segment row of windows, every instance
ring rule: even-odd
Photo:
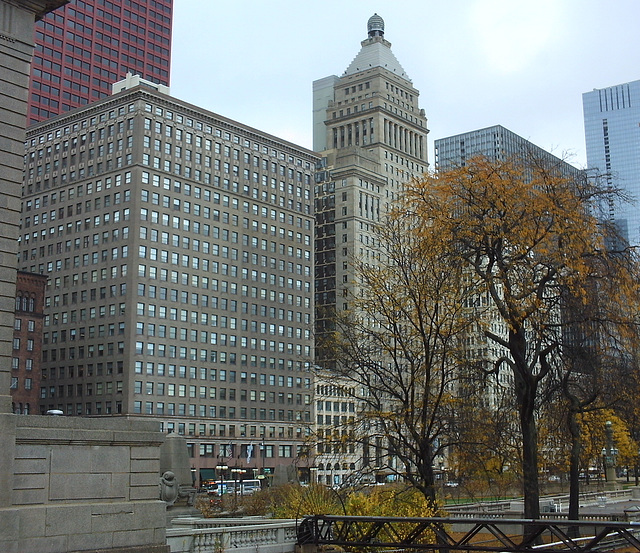
[[[281,404],[298,405],[311,405],[311,395],[307,395],[281,392],[268,392],[264,390],[253,390],[219,387],[196,386],[190,385],[148,381],[134,381],[134,394],[154,395],[161,396],[198,398],[233,402],[237,400],[244,402],[249,401],[256,402],[256,401],[273,403],[277,402]]]
[[[117,350],[115,343],[110,342],[106,344],[90,345],[77,347],[77,355],[75,347],[63,348],[59,349],[43,350],[42,357],[43,362],[72,360],[76,359],[85,359],[85,352],[88,359],[105,356],[110,357],[116,354],[120,355],[124,355],[124,342],[117,342]]]
[[[74,250],[87,249],[90,245],[97,246],[101,244],[106,244],[128,238],[129,228],[124,226],[122,229],[117,228],[110,231],[106,230],[101,233],[94,233],[92,237],[87,235],[82,238],[77,236],[73,241],[69,239],[64,242],[60,241],[55,244],[55,253],[58,254],[71,252],[73,247]],[[38,242],[38,231],[31,233],[27,233],[19,240],[28,246],[30,239],[34,242]],[[47,255],[52,256],[54,253],[54,243],[49,243],[46,248]],[[39,254],[41,257],[45,255],[45,247],[44,245],[39,248]],[[59,227],[57,237],[62,237],[64,231],[64,227]],[[47,230],[41,232],[41,239],[46,241],[47,235]],[[35,258],[36,250],[32,248],[31,253],[32,259]],[[49,237],[50,239],[54,238],[53,232]],[[23,251],[23,257],[26,261],[25,251]],[[53,230],[55,234],[55,227],[49,230]],[[59,281],[56,287],[59,287]]]
[[[12,364],[11,366],[12,370],[20,370],[20,363],[22,359],[19,357],[13,357],[12,360]],[[33,359],[29,358],[25,359],[24,360],[24,366],[25,370],[30,371],[33,369]]]
[[[267,190],[260,190],[244,185],[242,189],[242,194],[264,202],[285,206],[285,197],[269,194]],[[302,188],[271,178],[271,187],[273,191],[279,190],[281,194],[297,195],[301,199],[303,195]],[[226,178],[221,181],[220,176],[215,176],[213,180],[214,186],[237,193],[241,191],[238,182],[231,182]],[[269,215],[269,211],[267,207],[243,201],[242,210],[246,213],[252,212],[257,216],[261,211],[266,219]],[[154,187],[161,187],[160,175],[153,174],[151,181],[149,172],[142,172],[142,183],[147,185],[150,181]],[[283,212],[279,214],[276,210],[271,209],[270,215],[272,220],[278,219],[283,222],[288,219],[289,224],[293,224],[294,216]],[[173,192],[180,192],[183,188],[185,195],[190,196],[191,185],[185,184],[180,181],[173,180]],[[230,206],[234,209],[238,209],[240,201],[236,198],[222,195],[222,206]],[[166,190],[172,190],[172,180],[168,177],[162,177],[162,188]],[[211,191],[204,189],[202,196],[206,201],[211,201]],[[219,204],[220,197],[219,193],[213,193],[214,204]],[[200,187],[194,185],[194,197],[199,198]],[[310,200],[310,190],[304,189],[304,198]],[[302,227],[302,219],[297,216],[296,221],[297,227]],[[293,209],[293,199],[289,199],[286,204]],[[153,204],[160,205],[153,199],[160,196],[152,196]],[[310,229],[309,223],[305,220],[305,228]],[[211,177],[207,173],[206,177]],[[205,182],[209,182],[205,177]],[[266,182],[261,183],[266,186]]]
[[[35,344],[35,340],[30,338],[26,340],[26,351],[33,351],[34,349]],[[13,339],[13,349],[16,350],[20,350],[21,348],[22,343],[21,338],[15,337]]]
[[[238,260],[238,250],[234,248],[190,237],[186,235],[180,235],[141,226],[139,232],[139,237],[143,240],[149,240],[153,242],[194,251]],[[251,264],[285,271],[288,267],[288,272],[307,276],[311,276],[311,268],[307,265],[296,264],[272,257],[242,251],[242,261],[247,264],[251,261]],[[238,243],[238,232],[225,229],[220,232],[219,226],[211,228],[213,238],[233,243]],[[267,245],[262,243],[259,237],[242,234],[242,246],[250,246],[255,249]],[[157,259],[157,248],[148,248],[150,259]],[[146,257],[147,251],[147,246],[139,246],[140,257]],[[103,232],[103,243],[108,242],[108,234]],[[61,253],[63,243],[59,242],[57,253]],[[302,234],[297,232],[297,239],[302,243]],[[88,237],[85,237],[84,248],[89,246]],[[286,239],[285,231],[281,228],[281,238]],[[94,234],[94,245],[98,245],[97,234]],[[49,245],[49,255],[53,254],[53,245]],[[293,231],[289,231],[289,240],[293,240]],[[70,250],[71,242],[67,241],[67,251]],[[76,241],[78,249],[80,242],[79,237]],[[309,237],[305,235],[305,246]],[[272,231],[275,236],[275,227],[272,226]],[[270,246],[275,249],[275,242]],[[284,247],[279,248],[284,254]],[[237,268],[233,271],[237,274]],[[42,250],[41,255],[45,255]]]
[[[98,318],[121,316],[125,315],[125,303],[117,304],[101,305],[97,307],[82,308],[78,310],[65,311],[61,313],[46,314],[44,320],[44,326],[47,327],[53,325],[72,323],[77,321],[92,320]]]
[[[161,357],[167,357],[173,359],[184,359],[224,363],[236,364],[236,354],[222,351],[201,349],[162,343],[135,341],[135,354],[140,355],[145,355]],[[210,342],[214,341],[220,346],[233,348],[239,346],[244,349],[277,352],[283,354],[310,357],[311,353],[311,346],[298,343],[294,343],[271,340],[252,338],[241,336],[238,342],[236,335],[209,333]]]
[[[47,262],[47,270],[50,274],[54,271],[68,270],[72,268],[77,268],[115,260],[128,257],[128,246],[122,246],[109,249],[105,249],[100,252],[87,253],[82,256],[78,255],[71,258],[65,258],[64,263],[61,259],[54,261]],[[28,250],[23,250],[23,261],[27,261],[28,257]],[[31,249],[31,259],[36,259],[36,249]],[[40,255],[44,257],[44,247],[40,247]]]
[[[198,417],[204,418],[241,419],[255,420],[286,421],[290,422],[299,421],[310,422],[310,413],[297,411],[280,409],[252,408],[243,407],[210,405],[196,405],[192,404],[155,402],[144,402],[144,411],[142,411],[143,401],[135,400],[134,405],[134,413],[137,414]]]
[[[311,169],[311,163],[302,159],[278,150],[260,144],[247,138],[243,138],[236,134],[216,128],[214,129],[212,126],[182,115],[171,110],[149,104],[145,104],[145,111],[186,126],[195,128],[195,129],[236,144],[241,144],[245,147],[280,160],[303,167],[308,170]],[[158,129],[157,124],[159,123],[154,122],[154,130]],[[163,134],[160,126],[160,131],[156,134]],[[171,136],[166,134],[166,122],[165,125],[165,136]],[[148,127],[151,130],[151,120]],[[185,135],[185,139],[190,138]]]
[[[123,374],[124,366],[123,361],[106,361],[108,362],[89,363],[84,365],[64,367],[66,366],[53,366],[48,370],[45,368],[42,369],[42,379],[45,380],[49,377],[54,380],[57,378],[63,379],[67,377],[72,378],[76,376],[80,378],[86,376],[90,377],[94,375],[94,367],[96,376],[102,376],[103,374],[110,375],[114,374],[114,367],[117,374]]]
[[[52,221],[56,219],[56,211],[58,214],[58,218],[64,218],[65,214],[68,218],[74,215],[79,215],[83,213],[83,207],[85,213],[90,213],[92,209],[97,210],[119,204],[123,202],[129,202],[131,198],[129,189],[122,192],[117,192],[112,195],[108,194],[91,200],[87,200],[83,203],[79,202],[75,204],[75,211],[73,203],[67,204],[66,209],[63,207],[51,211],[49,218]],[[45,194],[42,198],[38,197],[33,200],[28,200],[23,203],[23,211],[28,212],[41,207],[41,198],[42,200],[42,207],[48,206],[49,195]],[[57,194],[51,193],[52,205],[56,203]],[[42,216],[46,215],[46,210],[43,211]],[[93,191],[88,193],[92,195]]]
[[[31,408],[30,403],[14,402],[12,402],[12,412],[15,414],[22,414],[27,415],[31,413]]]
[[[171,338],[185,341],[218,344],[218,334],[194,329],[180,328],[178,334],[178,328],[172,326],[167,330],[167,326],[146,323],[146,335],[150,337],[154,336]],[[241,319],[241,330],[251,332],[291,338],[300,338],[310,339],[310,330],[290,326],[280,325],[252,320]],[[235,330],[237,326],[237,321],[235,317],[218,316],[217,314],[201,313],[200,324],[214,327],[229,328]],[[136,324],[136,335],[145,335],[145,323],[139,320]],[[220,342],[225,346],[226,339],[220,335]]]
[[[307,377],[299,377],[262,373],[248,373],[244,371],[239,372],[232,370],[160,363],[136,361],[135,366],[135,374],[141,374],[163,376],[167,376],[171,378],[189,378],[189,380],[215,381],[256,385],[267,386],[292,387],[311,389],[311,379]],[[285,371],[285,363],[289,371],[295,370],[302,371],[304,367],[303,363],[282,359],[270,358],[268,367],[274,371],[277,367],[280,371]],[[260,357],[260,368],[267,368],[267,357]],[[248,366],[248,356],[244,353],[241,357],[241,365]],[[251,367],[257,367],[257,357],[251,355]]]
[[[317,411],[332,411],[337,412],[341,411],[344,412],[348,411],[351,412],[355,412],[355,402],[343,402],[321,401],[316,401],[316,407]]]
[[[251,297],[300,307],[311,308],[310,298],[267,289],[242,285],[240,289],[243,297]],[[167,309],[171,309],[171,320],[177,320],[178,309],[163,305],[158,305],[151,303],[138,302],[136,309],[139,316],[167,318]],[[180,321],[209,325],[209,312],[189,311],[185,309],[180,309]],[[230,300],[221,297],[219,302],[217,296],[210,296],[207,301],[213,309],[229,310],[233,312],[237,311],[237,300]],[[234,295],[239,292],[236,283],[212,279],[211,289]],[[249,302],[241,302],[242,312],[245,313]],[[296,315],[296,320],[307,319],[306,315]],[[251,314],[256,314],[253,306],[257,304],[252,304]],[[199,305],[203,305],[203,301],[201,296]]]
[[[264,235],[270,232],[274,237],[278,233],[284,240],[286,231],[290,240],[294,238],[293,231],[282,228],[277,231],[275,226],[267,224],[266,220],[277,221],[283,224],[295,225],[299,228],[311,229],[311,219],[296,217],[292,214],[243,201],[242,212],[262,217],[264,222],[253,220],[243,217],[242,224],[243,228],[250,228],[256,232],[261,229]],[[182,210],[186,213],[204,217],[204,218],[229,223],[229,213],[195,203],[183,201],[181,205],[180,199],[172,199],[168,196],[162,196],[162,206],[179,212],[182,204]],[[159,194],[150,193],[145,190],[141,190],[141,201],[147,203],[150,198],[153,205],[160,205],[161,198]],[[169,214],[161,213],[142,208],[141,212],[147,221],[150,213],[155,223],[161,218],[168,222]],[[239,209],[239,203],[237,199],[223,195],[221,206],[226,207],[232,207],[232,209]],[[220,195],[214,192],[213,197],[213,205],[220,204]],[[237,215],[232,215],[231,219],[233,226],[238,226],[239,219]],[[171,221],[179,227],[179,217],[173,216]],[[310,245],[310,235],[305,235],[304,240],[305,245]],[[297,242],[302,243],[302,234],[296,233]],[[214,227],[214,237],[216,237],[216,231]]]
[[[110,110],[99,115],[93,116],[78,123],[74,123],[64,127],[30,139],[28,142],[32,148],[39,144],[57,139],[77,132],[81,129],[85,129],[89,126],[94,126],[98,123],[104,123],[108,120],[112,120],[116,118],[116,110]],[[117,109],[117,116],[123,116],[127,113],[134,113],[136,104],[132,103],[127,106],[122,106]],[[127,127],[130,131],[133,127],[133,118],[127,121]],[[104,129],[98,129],[98,132],[104,132]],[[76,140],[77,145],[77,136],[71,140]],[[82,74],[78,73],[78,78]],[[57,143],[54,147],[58,147]],[[70,145],[67,142],[67,147]]]
[[[20,378],[15,376],[11,376],[11,382],[10,386],[11,390],[18,390],[23,389],[28,391],[33,389],[33,379],[29,377],[22,379],[22,388],[20,385]]]
[[[65,329],[59,331],[45,332],[43,335],[43,342],[45,345],[51,343],[66,342],[68,335],[69,341],[84,340],[85,338],[92,339],[96,337],[101,338],[107,336],[116,336],[116,323],[110,323],[94,326]],[[125,331],[125,322],[119,322],[117,328],[117,335],[123,335]],[[54,312],[53,319],[59,318],[59,314]],[[63,316],[62,319],[68,322],[68,319]],[[113,344],[107,346],[112,349]]]
[[[216,155],[223,155],[227,158],[240,162],[242,160],[245,165],[260,168],[264,171],[269,171],[274,175],[279,175],[307,185],[311,184],[311,175],[277,163],[267,158],[261,158],[246,152],[240,155],[240,150],[224,146],[217,142],[213,143],[210,139],[203,140],[199,135],[194,136],[189,132],[184,133],[179,129],[175,129],[175,136],[177,140],[188,145],[192,145],[207,152],[213,151]],[[212,158],[208,154],[203,157],[202,153],[173,143],[156,138],[152,140],[151,136],[145,135],[143,139],[143,147],[175,158],[189,162],[193,161],[197,165],[203,165],[208,168],[212,167]],[[213,161],[213,167],[219,171],[223,166],[225,174],[231,172],[231,164],[216,158]],[[155,122],[154,129],[156,135],[162,135],[162,122]],[[165,135],[170,138],[173,133],[173,126],[165,125]],[[145,119],[145,130],[151,130],[152,124],[151,119]],[[233,174],[239,177],[239,165],[233,165]],[[258,172],[253,172],[253,182],[259,182]],[[154,166],[160,166],[160,157],[154,157]],[[249,180],[249,169],[244,168],[245,180]],[[262,180],[266,184],[267,175],[262,175]]]
[[[156,376],[175,378],[215,382],[225,382],[265,386],[293,388],[311,390],[311,379],[307,377],[299,377],[262,373],[250,373],[242,371],[171,364],[137,361],[135,365],[135,374],[158,375]],[[94,375],[99,376],[103,374],[111,375],[114,371],[114,362],[101,363],[64,367],[66,366],[51,367],[48,372],[44,368],[42,378],[46,381],[48,376],[52,379],[81,378],[85,376],[90,377]],[[300,372],[303,368],[302,363],[286,359],[286,364],[289,371],[295,369]],[[115,366],[119,375],[123,373],[123,362],[119,361]],[[284,359],[278,359],[277,367],[282,371],[285,367]],[[270,358],[269,368],[276,369],[276,359]],[[266,368],[266,358],[261,358],[260,366]],[[247,365],[247,355],[243,355],[242,365]],[[252,366],[256,366],[254,361],[252,360]],[[254,360],[256,356],[251,356]]]
[[[254,458],[274,458],[276,450],[280,458],[289,458],[293,456],[294,450],[298,456],[303,452],[303,446],[281,445],[277,446],[260,443],[260,449],[254,453],[252,444],[218,444],[217,455],[215,454],[215,444],[209,444],[201,443],[199,446],[199,456],[212,458],[218,456],[222,458],[226,457],[230,458],[234,458],[234,446],[238,445],[240,450],[238,458],[249,458],[253,457],[247,451],[252,451]],[[253,434],[240,431],[240,436],[257,436],[255,432],[255,426],[251,426],[254,430]],[[297,433],[298,437],[302,437],[302,429]],[[195,435],[195,430],[189,433],[190,436]],[[187,444],[192,446],[190,453],[193,452],[193,444]],[[230,438],[236,435],[234,434],[229,433]],[[226,433],[221,433],[220,436],[224,437]],[[259,436],[264,437],[264,432]],[[199,436],[205,436],[202,432]],[[215,431],[214,433],[209,435],[215,435]],[[190,457],[194,457],[191,453]]]
[[[72,232],[74,227],[76,232],[83,230],[89,230],[104,225],[130,220],[130,209],[126,208],[121,210],[116,210],[112,212],[105,213],[81,220],[76,220],[75,223],[70,222],[66,224],[68,234]],[[38,215],[28,216],[23,219],[23,228],[29,228],[32,226],[44,225],[56,220],[56,209],[49,212],[51,213],[43,212]],[[61,216],[64,217],[64,211]]]
[[[117,174],[113,176],[108,176],[85,184],[75,185],[67,189],[44,194],[31,200],[26,200],[23,204],[23,211],[37,210],[43,207],[56,205],[58,201],[63,204],[68,201],[67,210],[72,207],[71,202],[82,197],[86,194],[88,196],[100,192],[119,187],[123,184],[129,184],[133,181],[131,171],[127,171],[123,174]],[[130,201],[130,189],[123,192],[115,192],[113,196],[113,205],[119,204],[122,201],[126,202]],[[91,206],[91,199],[88,204],[85,201],[85,210],[90,212]],[[81,213],[82,203],[76,205],[76,209]],[[112,203],[104,197],[105,206],[108,207],[107,202]],[[68,212],[67,216],[71,216]]]
[[[219,175],[214,175],[212,180],[212,174],[208,172],[203,173],[198,169],[192,171],[191,167],[184,167],[180,164],[175,163],[173,167],[173,172],[175,175],[182,176],[209,184],[213,183],[214,186],[235,192],[240,192],[240,187],[237,181],[231,182],[228,178],[221,179]],[[310,214],[310,205],[301,201],[295,202],[293,198],[286,198],[283,196],[278,196],[274,193],[269,194],[267,190],[260,191],[256,188],[250,189],[249,185],[242,186],[242,194],[286,208]],[[160,158],[151,159],[148,154],[143,154],[143,164],[159,170],[163,168],[165,172],[171,172],[171,162],[165,161],[163,165],[160,164]],[[287,188],[290,194],[293,194],[293,185],[286,185],[284,181],[280,181],[280,189],[283,194]],[[304,194],[305,198],[310,199],[310,191],[305,189]],[[277,180],[273,179],[271,188],[276,189]],[[302,191],[298,186],[299,196],[302,199]],[[266,187],[266,181],[262,183]],[[106,164],[110,164],[109,159]],[[127,164],[131,163],[128,159]]]
[[[139,258],[174,265],[210,272],[214,274],[230,275],[234,277],[238,277],[237,266],[210,260],[210,258],[201,258],[164,250],[160,250],[141,245],[139,249]],[[283,288],[310,291],[310,282],[272,273],[260,272],[254,270],[250,272],[246,267],[241,270],[242,279],[266,283]],[[220,255],[224,258],[228,257],[231,251],[231,259],[237,260],[238,251],[232,247],[229,251],[225,246],[219,249],[215,244],[211,255]],[[94,252],[90,258],[93,264],[98,262],[98,252]],[[108,261],[108,250],[103,250],[102,261]],[[305,266],[305,276],[309,277],[311,271],[309,266]],[[84,262],[85,257],[89,260],[89,254],[84,254],[82,266],[90,264]],[[111,252],[116,251],[116,258],[112,255],[111,259],[117,259],[117,248],[113,248]],[[139,265],[139,274],[145,271],[141,268],[145,265]],[[231,287],[238,286],[233,282]],[[74,267],[80,266],[74,262]],[[302,265],[299,270],[302,272]],[[246,260],[249,256],[247,252]],[[126,257],[126,254],[121,256]]]
[[[35,295],[31,295],[27,296],[20,293],[17,294],[15,301],[15,311],[34,312],[35,310]],[[21,326],[21,319],[16,318],[14,325],[15,330],[20,330]],[[32,322],[35,326],[35,322],[30,320],[28,324],[30,332],[32,329]]]
[[[190,285],[195,288],[208,289],[234,295],[238,295],[238,283],[213,278],[171,270],[140,264],[138,268],[138,276],[154,280],[158,279],[162,282],[180,283],[186,286]],[[290,305],[310,307],[310,299],[306,297],[255,287],[250,287],[246,285],[240,285],[240,294],[244,297],[254,297]],[[215,309],[237,311],[237,300],[230,300],[213,296],[200,295],[199,303],[203,306],[210,306]],[[157,297],[161,298],[165,296],[166,291],[163,286],[159,288],[150,284],[145,284],[144,290],[147,297],[153,298]],[[237,277],[237,267],[215,262],[211,266],[222,274],[230,274]],[[197,312],[193,311],[189,316],[190,321],[197,324],[199,316]],[[248,303],[242,302],[242,313],[247,313]],[[191,304],[196,306],[194,293],[192,291]],[[156,315],[156,306],[153,304],[151,317]],[[251,313],[256,315],[254,307],[256,304],[252,304]],[[291,286],[298,287],[297,282]],[[139,293],[144,289],[139,288]],[[144,309],[144,304],[140,307]]]

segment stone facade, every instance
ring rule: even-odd
[[[123,418],[105,420],[26,416],[9,413],[12,346],[15,321],[16,277],[16,258],[22,182],[29,66],[33,49],[33,22],[67,1],[40,0],[0,0],[0,190],[0,300],[0,437],[0,550],[7,553],[40,552],[46,553],[92,551],[151,553],[167,552],[164,522],[165,504],[159,500],[159,447],[163,437],[155,423]]]
[[[13,334],[17,244],[21,205],[21,194],[26,118],[26,105],[30,63],[33,50],[33,27],[35,19],[64,2],[26,1],[1,0],[0,5],[0,179],[1,194],[0,199],[0,407],[0,412],[7,412],[10,408],[10,376],[9,372]]]
[[[29,414],[38,413],[37,408],[40,391],[40,380],[41,376],[40,365],[42,346],[42,325],[45,287],[47,283],[47,275],[27,273],[18,270],[17,277],[15,308],[13,352],[11,370],[11,386],[12,412],[19,414]]]
[[[167,95],[142,82],[136,86],[31,127],[27,134],[23,221],[19,269],[48,274],[43,335],[41,412],[57,409],[69,416],[132,415],[155,419],[162,430],[186,436],[197,481],[212,477],[218,465],[228,478],[233,469],[245,470],[251,478],[272,475],[278,466],[292,466],[305,444],[306,429],[311,425],[312,380],[308,362],[312,358],[313,274],[312,174],[318,158],[313,152]]]
[[[80,418],[0,415],[0,434],[10,438],[1,451],[0,494],[1,505],[8,507],[0,508],[0,550],[7,553],[34,551],[45,553],[80,551],[128,551],[163,552],[167,550],[165,544],[165,504],[158,499],[159,473],[159,446],[164,436],[156,430],[157,424],[127,419],[84,419]]]

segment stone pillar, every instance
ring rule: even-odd
[[[193,485],[187,446],[185,438],[175,433],[167,434],[164,441],[160,448],[160,474],[161,478],[160,497],[165,503],[167,508],[167,524],[174,518],[184,516],[195,516],[201,514],[194,507],[196,490]]]
[[[0,430],[4,438],[0,458],[0,551],[62,553],[68,551],[94,553],[167,553],[166,537],[165,504],[159,500],[160,444],[163,438],[155,421],[118,417],[93,418],[0,414]]]
[[[33,45],[34,22],[50,11],[66,4],[69,0],[0,0],[0,369],[0,434],[3,438],[0,453],[0,551],[39,551],[51,553],[74,551],[121,553],[168,553],[165,536],[164,504],[158,498],[161,435],[156,422],[113,417],[107,418],[25,416],[9,414],[11,402],[9,394],[15,300],[17,240],[19,228],[28,85]]]
[[[44,11],[45,1],[31,3],[0,0],[0,72],[2,85],[0,89],[0,189],[3,193],[0,197],[0,412],[10,412],[11,400],[9,393],[14,311],[16,272],[17,238],[19,230],[21,193],[28,89],[31,57],[33,52],[33,28],[36,16],[32,6],[39,4]]]

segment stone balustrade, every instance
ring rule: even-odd
[[[216,519],[190,518],[175,519],[172,523],[173,527],[167,529],[166,535],[168,544],[172,553],[221,553],[231,550],[235,553],[294,553],[296,538],[297,521],[285,519],[253,519],[249,518],[237,519]]]

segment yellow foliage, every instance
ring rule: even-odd
[[[626,423],[610,410],[599,410],[582,414],[580,418],[583,440],[583,453],[582,458],[584,468],[594,463],[598,465],[602,455],[602,450],[606,445],[607,439],[605,429],[606,422],[611,420],[613,433],[613,446],[618,450],[617,465],[622,466],[636,465],[638,455],[638,444],[630,436]]]
[[[305,515],[332,514],[344,514],[341,500],[336,491],[318,484],[314,484],[307,486],[289,484],[270,490],[272,494],[271,503],[272,514],[274,518],[299,518]]]
[[[271,498],[271,509],[274,518],[299,518],[305,515],[328,514],[343,514],[355,516],[378,516],[423,517],[437,516],[438,512],[434,507],[430,506],[424,495],[415,489],[405,486],[374,486],[350,493],[343,499],[338,491],[318,484],[303,486],[290,484],[267,490]]]
[[[347,514],[354,516],[385,516],[408,517],[428,517],[437,516],[437,510],[429,504],[423,494],[412,488],[397,486],[375,486],[349,495],[345,506]]]

